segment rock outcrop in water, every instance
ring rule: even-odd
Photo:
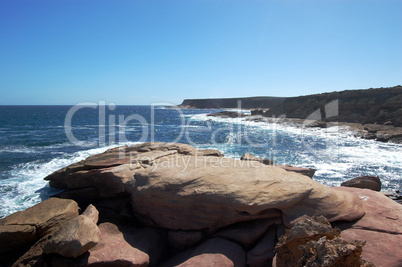
[[[252,160],[240,160],[223,157],[219,151],[207,150],[197,150],[190,145],[166,143],[148,143],[129,147],[115,148],[64,168],[46,177],[50,185],[66,190],[58,196],[75,199],[83,210],[91,203],[85,213],[78,217],[75,201],[53,198],[18,214],[18,218],[26,217],[25,225],[35,225],[35,216],[29,221],[29,214],[40,207],[51,210],[53,202],[64,201],[68,207],[72,206],[75,213],[56,225],[56,229],[32,238],[26,237],[26,253],[5,247],[1,248],[0,255],[8,255],[7,260],[17,266],[27,263],[38,266],[45,263],[51,266],[131,265],[138,266],[247,266],[270,266],[274,255],[274,247],[287,228],[291,227],[304,216],[324,216],[328,221],[339,225],[342,231],[341,236],[347,241],[367,241],[362,256],[381,267],[382,258],[369,256],[376,249],[387,255],[387,266],[398,266],[401,261],[400,255],[391,255],[395,251],[390,246],[366,236],[368,231],[372,231],[394,245],[402,240],[401,224],[402,208],[392,206],[390,212],[386,209],[393,201],[372,190],[368,196],[365,190],[354,188],[331,188],[315,182],[310,177]],[[63,245],[74,239],[63,233],[78,233],[82,224],[77,224],[81,217],[88,218],[89,223],[84,225],[90,229],[84,243],[78,247],[69,244],[71,254],[65,254]],[[16,214],[0,220],[0,236],[3,242],[5,235],[17,236],[26,232],[23,228],[9,230]],[[99,214],[98,224],[93,223],[97,218],[97,210]],[[374,205],[377,198],[382,205]],[[72,230],[72,225],[77,226],[76,230]],[[367,246],[369,254],[364,253]]]

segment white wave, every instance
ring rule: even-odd
[[[1,197],[0,208],[0,218],[4,217],[17,211],[23,210],[36,204],[41,202],[41,193],[43,193],[42,189],[48,187],[48,182],[43,178],[55,171],[93,155],[101,153],[108,149],[122,145],[131,145],[139,143],[137,142],[130,142],[117,145],[118,144],[85,150],[69,154],[64,154],[47,162],[34,161],[17,165],[10,172],[11,177],[8,179],[0,180],[0,193]]]
[[[22,146],[10,146],[0,147],[0,153],[25,153],[29,154],[30,153],[34,153],[38,151],[34,148],[32,148],[21,145]]]
[[[256,133],[263,135],[264,131],[274,136],[270,141],[277,141],[281,138],[289,137],[296,146],[284,156],[284,160],[292,161],[290,154],[293,156],[293,164],[303,167],[309,167],[317,170],[314,179],[320,182],[331,186],[338,185],[347,180],[358,176],[369,175],[379,176],[383,184],[383,190],[401,190],[402,178],[402,144],[382,143],[377,141],[362,139],[354,136],[354,132],[345,127],[335,126],[328,128],[304,128],[299,124],[293,124],[271,123],[256,121],[252,121],[242,118],[228,118],[210,117],[204,114],[190,116],[189,121],[198,121],[222,123],[222,127],[227,127],[231,125],[235,125],[242,128],[241,132],[229,132],[227,138],[226,143],[221,145],[217,144],[209,145],[210,148],[218,149],[230,157],[240,157],[237,153],[244,144],[236,143],[239,134],[245,135]],[[247,152],[252,153],[255,147],[249,144]],[[274,151],[274,154],[284,154],[284,151]],[[292,162],[276,162],[283,164],[289,164]],[[207,145],[202,148],[208,148]],[[279,148],[274,147],[274,150]]]

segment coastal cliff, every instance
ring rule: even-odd
[[[350,122],[354,123],[371,124],[375,123],[380,124],[391,124],[395,126],[402,126],[402,86],[399,85],[394,87],[373,89],[357,90],[347,90],[343,91],[287,98],[282,102],[270,110],[270,116],[279,116],[284,115],[288,118],[306,119],[315,111],[320,110],[321,120],[326,121]],[[333,101],[338,101],[338,114],[326,114],[324,107]]]
[[[284,98],[286,97],[259,97],[237,98],[197,99],[186,99],[177,107],[184,108],[193,108],[204,109],[217,108],[215,109],[228,108],[261,109],[270,109],[260,114],[268,117],[275,116],[275,117],[284,116],[287,118],[306,119],[318,110],[318,117],[310,118],[316,120],[345,122],[367,124],[390,124],[398,127],[402,126],[402,86],[398,85],[393,87],[385,88],[354,90],[349,90],[318,94]],[[328,114],[325,110],[326,106],[333,101],[337,101],[337,109],[335,113]]]

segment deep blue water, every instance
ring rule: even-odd
[[[355,138],[349,131],[335,127],[327,129],[309,129],[246,121],[242,119],[226,119],[207,117],[207,113],[215,112],[219,110],[180,110],[151,106],[94,106],[90,107],[54,106],[0,106],[0,218],[34,205],[55,192],[43,178],[54,171],[94,154],[102,152],[109,148],[124,144],[132,144],[149,141],[176,142],[188,143],[199,148],[213,148],[221,150],[227,156],[237,158],[248,152],[261,157],[273,159],[276,163],[310,167],[317,169],[314,179],[328,185],[338,185],[343,181],[361,175],[379,175],[385,191],[401,190],[402,170],[402,145],[388,144]]]

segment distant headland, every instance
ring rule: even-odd
[[[253,97],[231,98],[190,99],[186,99],[177,107],[182,108],[209,109],[239,108],[248,109],[261,109],[260,115],[268,116],[285,116],[289,118],[305,119],[319,109],[322,120],[358,123],[365,124],[391,124],[395,126],[402,126],[402,85],[385,88],[375,88],[356,90],[349,90],[293,97]],[[337,114],[330,115],[325,113],[325,106],[334,101],[338,101],[338,109]]]

